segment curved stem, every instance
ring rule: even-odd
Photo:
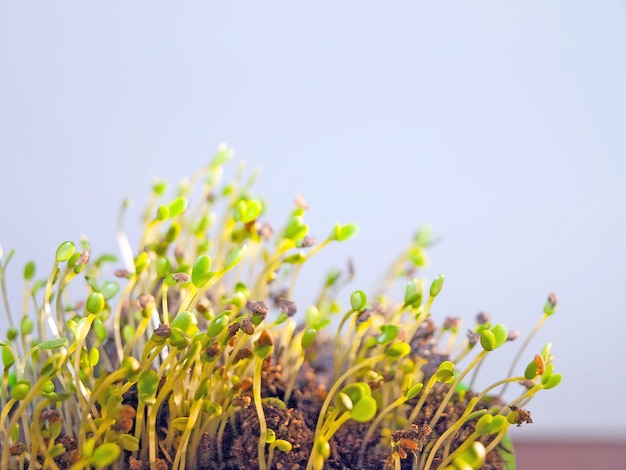
[[[41,393],[41,386],[49,379],[45,376],[41,376],[38,380],[31,388],[26,397],[22,400],[20,400],[20,405],[12,417],[7,428],[7,436],[8,438],[4,443],[2,451],[2,458],[0,468],[8,468],[9,450],[10,446],[9,441],[13,429],[30,403],[37,394]]]
[[[58,268],[58,262],[55,261],[50,274],[47,280],[44,292],[43,307],[44,315],[39,318],[43,324],[44,318],[47,318],[50,329],[55,337],[60,337],[59,331],[56,320],[53,318],[50,303],[52,292],[53,283],[56,277]],[[41,339],[46,342],[47,338],[47,329],[42,323],[41,328],[43,335]]]
[[[441,462],[440,467],[444,468],[455,458],[468,448],[479,436],[479,433],[474,432],[465,439],[463,443],[450,454]],[[431,451],[428,459],[425,466],[425,469],[429,469],[438,447],[439,446],[435,446]],[[445,436],[449,435],[446,431]]]
[[[320,411],[318,421],[316,427],[315,434],[318,435],[324,421],[324,416],[334,395],[339,389],[344,381],[351,375],[360,369],[371,365],[385,358],[385,354],[380,354],[380,355],[369,358],[355,365],[349,369],[336,380],[328,393]]]
[[[379,424],[385,417],[390,411],[406,402],[406,397],[403,395],[390,404],[384,409],[380,412],[376,418],[370,425],[367,431],[363,440],[359,454],[359,458],[358,463],[360,469],[363,465],[363,463],[367,446],[367,443]]]
[[[173,469],[181,468],[185,468],[186,453],[190,435],[201,411],[203,402],[202,400],[196,400],[192,407],[185,430],[178,446],[173,465]]]
[[[456,389],[466,375],[487,355],[488,351],[482,350],[462,372],[456,379],[440,404],[435,414],[431,420],[429,424],[432,429],[436,424],[452,396],[456,391]]]
[[[145,425],[144,425],[145,405],[144,401],[138,400],[138,403],[136,411],[135,426],[135,430],[134,435],[137,440],[141,440]],[[137,452],[133,452],[132,456],[136,458]]]
[[[508,430],[508,426],[504,426],[506,427],[500,431],[489,444],[485,449],[485,453],[487,454],[493,450],[498,444],[506,434]]]
[[[420,398],[418,402],[411,413],[408,419],[408,424],[413,424],[419,413],[428,395],[431,391],[435,384],[437,380],[434,374],[429,380],[426,386],[422,390]]]
[[[3,301],[5,308],[9,325],[10,328],[14,328],[14,323],[13,318],[10,307],[6,285],[6,276],[5,271],[6,263],[3,265],[0,254],[0,286],[2,294]],[[11,255],[9,255],[10,260]],[[1,247],[0,252],[1,254]]]
[[[520,377],[511,377],[498,381],[484,389],[477,397],[480,403],[486,395],[492,390],[497,387],[501,385],[505,385],[509,383],[522,381],[525,380],[525,377],[518,376]]]
[[[530,399],[539,390],[543,389],[543,385],[540,381],[539,383],[530,389],[526,391],[526,392],[516,399],[507,404],[507,406],[502,408],[499,414],[504,414],[504,410],[507,408],[511,408],[511,406],[517,406],[522,403]]]
[[[127,200],[122,205],[118,214],[118,227],[117,238],[119,247],[122,254],[122,259],[127,270],[132,272],[134,269],[134,258],[131,246],[127,236],[124,230],[123,226],[125,211],[129,204]]]
[[[294,269],[291,280],[290,285],[288,292],[288,298],[292,298],[295,287],[296,281],[304,263],[304,262],[297,265]],[[331,239],[326,239],[320,244],[312,248],[306,255],[305,261],[309,260],[316,254],[324,248],[324,247],[330,243]]]
[[[89,398],[85,394],[86,390],[82,383],[80,376],[80,361],[82,354],[82,347],[93,322],[96,316],[92,314],[88,314],[88,316],[82,320],[85,321],[79,329],[77,326],[77,332],[78,336],[75,343],[76,347],[74,353],[74,378],[76,386],[76,390],[81,408],[87,412],[89,412],[89,408],[83,408],[87,403]]]
[[[267,465],[265,459],[265,450],[267,431],[267,427],[264,412],[262,405],[261,390],[261,376],[263,361],[263,359],[259,357],[255,357],[256,362],[253,381],[253,394],[255,406],[259,421],[260,433],[258,443],[258,452],[259,470],[267,470]]]
[[[335,356],[334,359],[334,377],[337,377],[339,374],[341,366],[339,356],[340,345],[342,337],[341,336],[341,332],[346,322],[355,312],[355,310],[351,309],[345,313],[341,320],[336,332],[334,340],[334,347],[333,351]]]
[[[113,328],[115,344],[115,348],[117,353],[118,364],[121,364],[123,359],[123,349],[121,333],[121,313],[124,302],[121,299],[117,304],[113,316]],[[137,275],[133,275],[124,289],[120,297],[122,299],[127,298],[134,288],[138,280]]]
[[[334,435],[338,431],[341,426],[347,422],[350,418],[350,414],[347,410],[337,419],[332,421],[324,434],[324,439],[328,442]]]
[[[296,380],[298,375],[297,373],[293,373],[290,378],[284,396],[284,401],[286,404],[289,400],[294,389]],[[293,370],[298,371],[300,370],[305,359],[305,351],[303,350],[301,355],[298,358],[294,366]]]
[[[101,392],[117,381],[123,379],[125,373],[121,370],[118,370],[106,377],[98,387],[94,389],[88,403],[84,409],[88,411],[93,409],[97,399]],[[88,415],[86,416],[82,416],[80,420],[79,439],[79,448],[82,448],[86,440],[87,426],[90,425],[94,433],[97,431],[93,422]]]
[[[145,332],[150,320],[149,316],[148,318],[142,317],[140,324],[131,340],[126,346],[124,350],[124,357],[131,355],[132,349],[137,343],[141,337]]]
[[[317,452],[316,445],[318,437],[322,435],[321,433],[326,417],[326,412],[330,404],[333,397],[339,389],[343,382],[351,375],[360,369],[372,365],[385,358],[385,354],[380,354],[355,365],[349,369],[336,380],[328,393],[326,398],[320,410],[313,441],[313,447],[306,467],[308,470],[313,469],[323,468],[324,458]]]
[[[518,351],[512,362],[509,370],[506,376],[511,376],[522,354],[527,347],[531,340],[539,330],[548,317],[545,313],[544,314],[527,337]],[[500,392],[499,397],[503,396],[509,384],[506,384]]]
[[[50,406],[51,402],[47,397],[37,405],[32,416],[31,432],[32,438],[30,449],[32,455],[41,455],[43,459],[43,468],[54,470],[60,470],[50,452],[55,443],[51,438],[48,447],[44,443],[45,441],[41,433],[41,424],[39,418],[41,414],[46,407]]]
[[[430,450],[424,469],[430,469],[437,450],[447,438],[457,431],[466,421],[473,418],[471,414],[478,401],[477,397],[473,397],[469,402],[461,417],[440,436]],[[466,439],[460,447],[471,444],[476,438],[478,434],[474,433],[470,438]],[[456,451],[445,459],[450,459],[456,452]],[[487,413],[484,409],[482,414]],[[440,468],[445,468],[442,464]]]

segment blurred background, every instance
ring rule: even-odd
[[[479,310],[525,335],[540,318],[547,293],[554,289],[560,296],[560,307],[532,343],[528,358],[551,340],[557,371],[565,376],[559,388],[539,394],[529,406],[534,423],[512,431],[515,440],[626,440],[626,411],[622,398],[626,385],[626,316],[621,290],[626,284],[626,4],[622,1],[578,2],[400,2],[384,6],[379,2],[124,2],[112,3],[2,1],[0,7],[0,241],[5,253],[14,248],[17,254],[9,270],[9,287],[16,311],[21,301],[21,273],[24,262],[35,259],[41,277],[48,271],[58,243],[88,235],[95,253],[118,252],[115,237],[116,214],[124,197],[135,200],[125,224],[136,243],[141,209],[154,176],[175,182],[207,163],[223,140],[236,150],[236,159],[262,171],[255,190],[269,202],[268,220],[280,227],[299,193],[312,206],[307,216],[313,235],[324,238],[335,222],[358,222],[361,234],[349,243],[331,247],[305,267],[296,301],[310,301],[327,270],[353,259],[357,275],[349,290],[373,291],[389,264],[422,224],[429,223],[441,240],[430,252],[431,265],[423,275],[446,274],[445,286],[433,309],[436,318],[461,315],[469,326]],[[508,344],[481,372],[482,385],[504,376],[517,347]]]

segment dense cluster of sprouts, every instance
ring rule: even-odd
[[[524,373],[507,377],[478,392],[467,386],[482,360],[514,337],[503,324],[493,324],[482,315],[466,335],[459,319],[448,319],[436,328],[430,310],[444,283],[443,275],[436,276],[429,285],[415,273],[426,264],[426,249],[432,241],[429,229],[421,229],[389,272],[389,285],[404,283],[405,297],[397,301],[382,294],[370,299],[362,290],[353,291],[345,308],[337,297],[344,280],[337,270],[329,273],[315,302],[296,315],[298,307],[292,297],[301,266],[327,245],[348,240],[358,232],[356,224],[336,225],[325,239],[316,241],[305,222],[306,202],[299,197],[283,228],[276,231],[264,220],[265,202],[251,194],[252,179],[243,180],[243,166],[230,184],[222,183],[223,167],[233,152],[223,145],[207,167],[179,187],[175,195],[167,200],[165,182],[155,182],[145,216],[145,229],[135,250],[120,229],[121,265],[111,254],[92,259],[88,240],[60,244],[48,278],[37,280],[34,262],[24,267],[25,298],[19,322],[14,320],[8,303],[6,269],[13,253],[0,257],[0,280],[10,329],[1,344],[3,371],[0,394],[1,468],[151,468],[232,468],[220,463],[241,411],[254,412],[255,465],[260,469],[287,468],[280,460],[298,447],[305,457],[295,468],[320,470],[329,466],[338,433],[352,422],[360,425],[358,448],[352,449],[359,468],[367,468],[370,456],[385,453],[384,467],[391,468],[482,469],[489,452],[505,452],[501,443],[511,425],[531,421],[524,406],[539,391],[557,386],[561,375],[554,373],[549,344],[531,359]],[[267,413],[285,413],[301,402],[307,389],[317,407],[308,443],[271,426]],[[508,403],[495,396],[511,382],[522,383],[520,396]],[[88,289],[83,301],[73,301],[67,287],[78,276]],[[556,295],[550,294],[540,322],[525,344],[557,306]],[[279,370],[282,382],[277,393],[269,394],[270,370]],[[324,350],[331,366],[315,381],[310,372],[324,360]],[[451,406],[461,406],[461,411],[451,420]],[[454,442],[463,428],[463,442]]]

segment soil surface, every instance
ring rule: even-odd
[[[408,423],[406,427],[394,430],[386,440],[382,439],[383,428],[375,429],[367,443],[363,442],[371,423],[360,423],[349,421],[343,425],[330,441],[330,455],[324,468],[342,470],[387,470],[394,469],[389,439],[395,443],[395,452],[401,459],[401,470],[411,470],[415,462],[420,462],[436,441],[462,414],[473,395],[471,391],[455,395],[432,430],[428,424],[449,388],[444,384],[439,384],[431,391],[414,423]],[[268,427],[276,432],[276,438],[289,441],[293,446],[290,452],[274,451],[271,468],[275,470],[305,470],[312,448],[317,420],[329,386],[332,351],[325,345],[317,346],[317,356],[301,368],[297,384],[285,407],[271,404],[263,405]],[[238,411],[230,416],[221,436],[217,438],[205,433],[195,440],[196,450],[190,449],[192,463],[186,467],[204,470],[233,470],[258,468],[257,450],[259,430],[259,423],[250,388],[240,399]],[[427,360],[423,368],[425,382],[447,356],[437,352],[433,331],[427,320],[411,344],[414,355]],[[287,384],[281,367],[271,355],[263,364],[261,397],[274,397],[284,401]],[[168,446],[159,445],[168,439],[169,411],[166,399],[159,411],[157,422],[157,469],[172,469],[173,457],[162,450]],[[73,436],[62,435],[56,441],[64,445],[66,452],[54,460],[61,470],[69,469],[80,456]],[[439,448],[431,468],[438,469],[444,450],[449,454],[474,431],[474,422],[469,422],[447,443]],[[501,452],[507,450],[500,446],[487,455],[483,470],[497,470],[505,468]],[[149,462],[133,458],[127,451],[122,468],[133,470],[150,470]],[[124,404],[136,409],[138,404],[136,387],[132,387],[124,396]],[[479,403],[475,410],[487,408],[487,404]],[[134,425],[129,423],[128,433],[133,434]],[[418,402],[416,398],[408,402],[409,406]],[[369,384],[372,389],[382,384]]]
[[[271,469],[280,470],[305,470],[312,447],[315,428],[327,387],[318,385],[318,372],[309,366],[304,373],[304,379],[287,403],[287,410],[271,405],[263,406],[268,427],[276,431],[276,439],[285,439],[293,444],[293,449],[287,453],[275,451]],[[259,427],[258,416],[252,403],[238,412],[225,429],[222,442],[223,461],[218,461],[216,445],[208,435],[204,435],[196,455],[196,468],[214,470],[234,470],[258,468],[257,450]],[[360,451],[370,423],[360,423],[349,421],[340,428],[330,442],[331,453],[325,468],[336,470],[385,470],[392,469],[390,448],[379,445],[380,432],[375,432],[366,445],[363,461],[359,463]],[[417,418],[413,427],[396,431],[392,437],[396,442],[403,443],[405,451],[401,463],[401,470],[412,470],[413,460],[421,458],[421,449],[425,450],[460,417],[473,393],[467,392],[464,399],[450,405],[432,430],[426,424],[448,390],[448,386],[440,385],[430,395]],[[283,399],[287,385],[282,375],[281,366],[266,360],[262,376],[263,380],[262,397],[275,397]],[[500,452],[490,452],[482,470],[499,470],[505,466]],[[467,423],[451,441],[449,449],[454,451],[474,430],[473,423]],[[131,469],[136,470],[149,470],[147,463],[135,461]],[[164,468],[171,468],[164,457],[161,462]],[[433,468],[437,468],[441,458],[435,457]],[[485,404],[477,404],[476,410],[487,408]]]

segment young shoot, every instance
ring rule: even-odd
[[[428,251],[435,241],[429,226],[419,230],[373,292],[351,287],[349,296],[342,290],[354,278],[354,265],[345,257],[322,280],[318,296],[309,305],[294,297],[303,267],[328,245],[347,241],[358,234],[358,225],[338,223],[323,230],[319,243],[307,221],[308,204],[298,195],[282,226],[272,226],[264,199],[253,192],[257,172],[248,177],[243,163],[233,172],[227,167],[235,151],[221,144],[213,158],[189,179],[172,186],[160,180],[152,184],[138,240],[133,241],[124,233],[123,220],[131,202],[125,200],[116,225],[121,259],[108,254],[93,256],[97,249],[85,238],[60,242],[41,279],[33,261],[27,263],[19,277],[24,288],[21,309],[9,305],[14,251],[0,252],[0,305],[6,314],[8,329],[0,339],[0,465],[1,469],[49,468],[63,470],[110,468],[114,469],[257,468],[264,470],[295,468],[318,470],[326,468],[445,469],[510,468],[509,436],[532,421],[527,405],[539,393],[556,387],[561,380],[549,345],[531,355],[524,350],[557,306],[557,294],[550,293],[539,323],[525,339],[506,376],[477,391],[472,380],[487,358],[516,336],[484,315],[464,338],[461,318],[435,311],[435,298],[445,294],[443,273],[426,280],[419,272],[429,264]],[[525,386],[507,403],[501,397],[510,382]],[[523,373],[512,374],[522,357],[527,362]]]

